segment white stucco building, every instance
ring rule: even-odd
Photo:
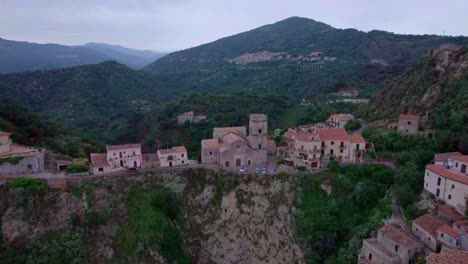
[[[183,146],[177,146],[169,149],[162,149],[157,151],[157,155],[160,163],[160,167],[171,167],[175,166],[188,165],[188,161],[187,152],[186,148]]]
[[[465,215],[467,209],[468,193],[468,173],[467,169],[468,165],[468,155],[456,155],[447,157],[447,161],[438,159],[439,164],[441,163],[446,165],[441,165],[431,164],[426,166],[424,181],[424,189],[435,195],[436,198],[443,201],[454,208],[458,212],[463,215]]]

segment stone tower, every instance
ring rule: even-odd
[[[248,139],[249,143],[253,149],[266,149],[267,147],[267,130],[268,132],[267,116],[264,114],[250,114],[249,119],[249,134]]]

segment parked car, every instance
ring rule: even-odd
[[[267,169],[265,166],[261,171],[262,174],[266,174],[267,173]]]

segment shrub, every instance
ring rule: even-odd
[[[11,187],[17,190],[34,191],[32,192],[40,193],[44,192],[46,190],[47,186],[46,182],[43,180],[31,178],[17,178],[10,181],[9,184]]]
[[[20,157],[8,157],[10,158],[6,158],[0,159],[0,165],[2,165],[4,163],[9,163],[13,165],[16,165],[24,158]]]
[[[71,163],[67,165],[67,170],[69,173],[73,173],[86,172],[88,171],[88,167],[85,165],[78,164],[74,163]]]
[[[361,129],[361,123],[357,120],[353,120],[355,119],[348,121],[344,127],[347,131],[354,131],[359,129],[360,127]]]

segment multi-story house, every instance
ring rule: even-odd
[[[112,145],[106,147],[107,151],[107,158],[108,162],[112,168],[140,168],[142,161],[141,144],[126,144],[122,145]]]
[[[267,158],[268,138],[267,139],[268,123],[267,116],[263,114],[251,114],[249,117],[249,125],[248,136],[246,127],[222,127],[214,128],[213,133],[213,139],[206,139],[201,141],[201,162],[204,164],[217,164],[227,169],[237,169],[242,167],[251,166],[262,167],[266,166]]]
[[[183,146],[177,146],[169,149],[162,149],[157,151],[157,155],[160,163],[160,167],[170,167],[183,165],[187,165],[188,163],[187,151],[185,147]]]
[[[418,218],[413,221],[412,224],[411,230],[413,234],[429,248],[434,251],[439,251],[441,245],[437,238],[437,231],[440,226],[447,224],[445,220],[438,216],[429,214],[426,214]]]
[[[412,135],[417,134],[420,126],[420,119],[419,115],[409,114],[400,114],[398,122],[398,131],[403,134],[407,134]]]
[[[293,130],[289,130],[283,135],[288,144],[291,154],[303,162],[309,165],[313,168],[318,168],[322,167],[322,163],[332,159],[336,160],[343,163],[358,163],[362,161],[366,152],[366,140],[360,135],[348,135],[345,129],[341,128],[334,128],[330,129],[317,129],[312,132],[297,132]]]
[[[106,147],[107,153],[102,154],[100,153],[91,153],[90,156],[91,164],[90,169],[93,174],[103,174],[124,169],[134,169],[141,168],[142,162],[141,144],[125,144],[123,145],[110,145]]]
[[[459,213],[463,215],[466,214],[468,197],[468,173],[467,169],[468,163],[468,155],[457,155],[453,156],[449,156],[444,160],[439,159],[438,163],[443,165],[430,164],[426,166],[424,181],[424,189],[435,195],[436,198],[443,201],[454,208]]]
[[[378,234],[376,238],[371,238],[363,240],[363,246],[360,254],[358,258],[358,264],[407,264],[413,257],[417,253],[421,251],[421,244],[415,240],[398,227],[388,224],[378,230]]]

